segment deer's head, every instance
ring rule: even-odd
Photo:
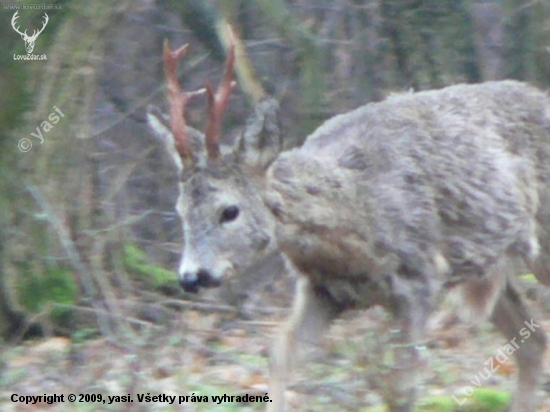
[[[48,15],[44,12],[44,21],[41,30],[34,30],[31,36],[27,35],[27,31],[22,32],[19,30],[19,26],[16,26],[16,21],[18,17],[18,11],[16,11],[12,18],[11,24],[13,28],[16,32],[20,34],[25,43],[25,47],[28,54],[32,53],[35,45],[35,42],[39,35],[44,29],[48,23],[49,19]]]
[[[164,60],[170,116],[167,120],[153,108],[148,111],[148,122],[156,134],[163,139],[180,173],[179,196],[176,209],[183,222],[184,246],[179,272],[180,285],[186,290],[196,292],[201,287],[217,286],[225,276],[241,273],[256,264],[275,250],[275,220],[262,201],[266,170],[281,151],[281,140],[277,118],[278,103],[273,99],[265,100],[258,105],[233,149],[226,153],[220,149],[221,122],[233,86],[232,77],[235,58],[235,47],[233,42],[228,53],[223,76],[216,93],[211,86],[194,92],[185,92],[181,90],[176,73],[176,61],[186,53],[187,45],[173,52],[165,43]],[[208,98],[207,126],[204,134],[187,126],[184,119],[185,107],[190,98],[205,94]]]

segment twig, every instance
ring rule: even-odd
[[[61,308],[67,308],[76,310],[85,313],[92,313],[96,315],[100,314],[105,315],[109,317],[122,319],[129,322],[140,326],[144,326],[151,327],[157,329],[161,329],[163,328],[150,322],[132,317],[123,315],[114,314],[104,309],[73,305],[56,303],[53,303],[53,306]]]
[[[233,307],[225,305],[212,304],[208,303],[185,301],[184,300],[168,299],[158,303],[168,306],[172,306],[209,313],[230,313],[234,314],[238,313],[237,309]]]

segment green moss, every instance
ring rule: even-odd
[[[73,278],[72,273],[68,270],[60,268],[53,268],[43,273],[39,274],[29,271],[22,272],[20,277],[16,283],[18,302],[22,305],[25,310],[31,313],[39,313],[48,308],[51,304],[74,305],[77,296],[78,290]],[[69,319],[70,307],[60,307],[53,305],[51,312],[52,320],[64,323]]]
[[[492,412],[497,412],[504,411],[511,399],[511,397],[509,393],[492,389],[477,389],[472,396],[472,411],[477,410],[486,410]]]
[[[177,282],[177,274],[173,271],[167,270],[161,267],[146,263],[147,258],[144,252],[135,245],[133,244],[127,244],[124,248],[125,263],[128,270],[137,275],[139,279],[156,287],[167,285],[171,285]]]
[[[100,334],[98,330],[94,328],[83,328],[78,330],[77,330],[72,333],[71,338],[73,343],[82,343],[88,340],[90,340],[99,336],[100,336]]]
[[[530,273],[528,274],[524,274],[520,276],[520,279],[528,283],[538,283],[538,282],[534,274]]]
[[[457,395],[456,398],[460,401],[467,399],[461,406],[450,395],[429,397],[420,400],[415,408],[415,412],[501,412],[505,411],[507,406],[510,401],[510,394],[500,391],[492,389],[476,389],[472,395],[466,398]],[[386,406],[378,406],[371,408],[367,408],[362,411],[366,412],[381,412],[386,411]]]

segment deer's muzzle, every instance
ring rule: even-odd
[[[187,292],[193,293],[197,293],[200,287],[216,287],[220,285],[220,280],[213,277],[210,272],[204,269],[200,269],[197,273],[190,272],[186,272],[180,277],[179,282],[181,287]]]

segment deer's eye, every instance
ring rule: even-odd
[[[224,209],[221,215],[220,222],[221,224],[233,221],[234,220],[238,217],[240,212],[238,207],[233,205],[234,206],[229,206]]]

